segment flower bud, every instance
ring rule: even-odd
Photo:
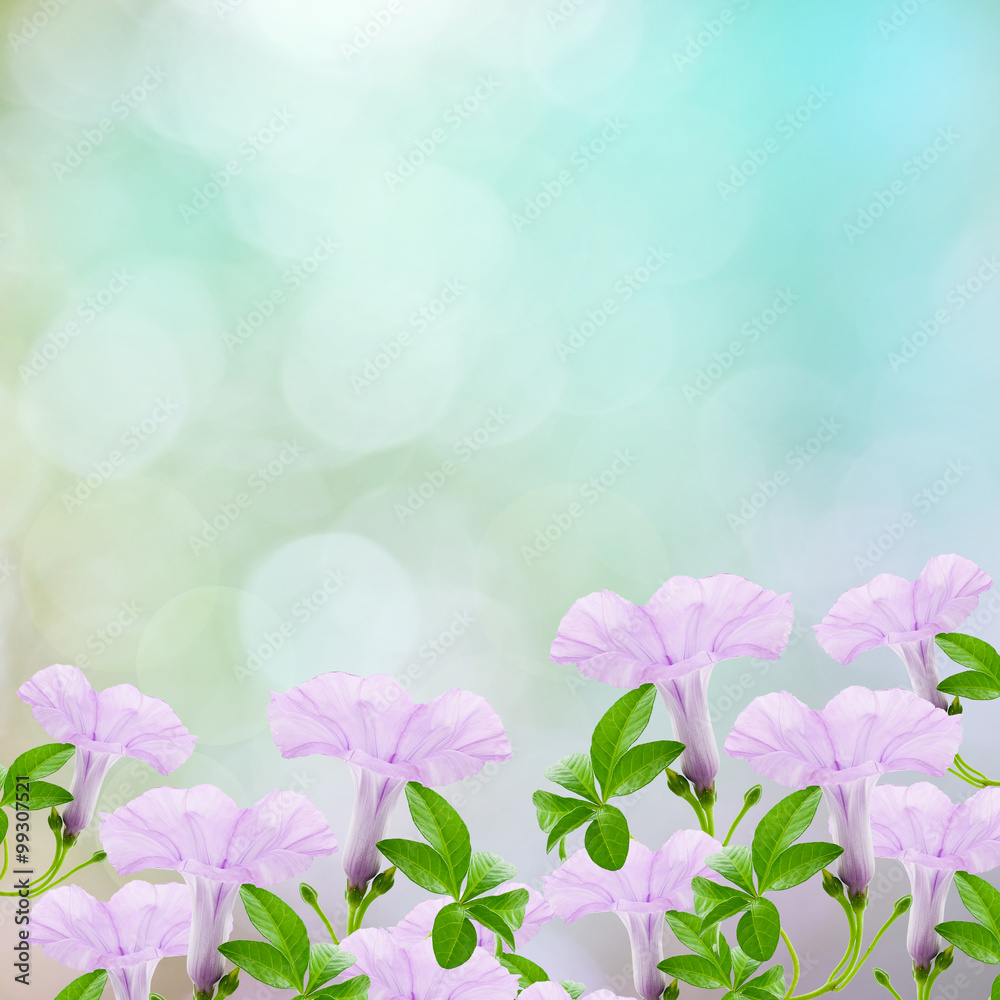
[[[947,712],[948,716],[959,715],[963,713],[963,709],[959,697],[956,695],[948,707]]]
[[[954,946],[949,945],[946,949],[937,956],[934,964],[935,970],[943,971],[949,968],[953,962]]]
[[[302,882],[299,887],[300,898],[307,904],[315,907],[318,903],[318,895],[315,889],[309,884]]]
[[[395,866],[392,866],[377,875],[372,881],[370,888],[370,894],[377,897],[386,893],[392,889],[396,870]]]
[[[345,894],[345,898],[350,906],[355,907],[359,906],[363,901],[365,894],[365,887],[348,886]]]
[[[873,968],[873,976],[877,984],[887,989],[891,989],[891,980],[888,974],[883,970],[879,968]]]
[[[758,784],[749,789],[744,796],[744,807],[749,808],[757,804],[760,800],[762,796],[762,786]]]
[[[239,985],[239,968],[232,968],[220,981],[217,987],[216,1000],[224,1000],[235,992]]]
[[[893,909],[893,914],[894,918],[900,916],[908,911],[912,904],[913,899],[912,895],[906,895],[897,900]]]
[[[58,839],[61,833],[63,825],[63,821],[56,808],[52,807],[47,821],[49,827]]]
[[[95,852],[91,859],[91,863],[100,863],[104,862],[107,858],[107,852],[103,850],[99,850]]]
[[[823,889],[826,893],[833,898],[842,898],[844,895],[844,889],[842,881],[826,869],[822,870]]]
[[[663,1000],[678,1000],[680,993],[680,991],[677,979],[674,979],[666,988],[663,995]]]
[[[676,795],[683,797],[689,794],[690,790],[690,785],[687,779],[679,773],[668,768],[667,770],[668,782],[668,788]]]

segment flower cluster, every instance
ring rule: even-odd
[[[642,606],[606,590],[577,599],[558,625],[550,659],[624,691],[595,726],[588,753],[569,753],[544,774],[572,796],[540,790],[533,798],[549,852],[558,848],[561,864],[533,887],[516,881],[516,868],[491,851],[473,850],[470,830],[439,789],[512,757],[502,722],[482,696],[455,688],[419,704],[390,676],[328,672],[272,697],[267,713],[274,742],[285,759],[316,754],[344,760],[354,780],[354,799],[341,858],[345,875],[346,927],[335,928],[313,886],[301,882],[298,895],[324,922],[330,942],[310,942],[304,923],[287,901],[269,891],[339,850],[325,815],[303,795],[276,791],[243,808],[216,786],[154,787],[99,819],[100,851],[74,870],[106,860],[124,877],[156,869],[180,880],[156,885],[134,879],[103,903],[57,873],[93,817],[104,778],[116,760],[132,756],[167,776],[191,757],[196,739],[165,703],[125,684],[96,692],[78,668],[56,664],[37,673],[17,692],[55,743],[27,750],[6,771],[1,806],[51,810],[56,846],[52,865],[33,885],[32,940],[52,958],[83,973],[64,996],[96,996],[108,980],[118,1000],[149,1000],[157,961],[185,954],[195,1000],[223,1000],[237,990],[240,972],[306,1000],[579,1000],[620,1000],[613,992],[553,979],[526,954],[544,924],[614,912],[626,927],[637,998],[673,1000],[683,983],[726,990],[727,1000],[797,999],[839,991],[863,968],[889,924],[909,912],[907,942],[918,1000],[926,1000],[957,946],[979,961],[1000,963],[1000,894],[978,876],[1000,865],[1000,786],[960,758],[962,698],[1000,698],[1000,655],[981,640],[955,633],[993,582],[979,567],[956,555],[932,558],[914,582],[885,574],[840,596],[815,631],[820,648],[844,666],[881,645],[893,649],[904,662],[913,690],[849,686],[815,710],[786,690],[758,696],[742,710],[723,744],[726,754],[790,792],[762,817],[748,845],[730,841],[763,792],[753,786],[723,840],[714,830],[720,757],[709,711],[708,689],[714,664],[737,657],[780,658],[795,617],[790,599],[735,575],[671,578]],[[801,964],[772,894],[816,878],[847,915],[848,950],[823,983],[797,995]],[[697,829],[678,829],[655,849],[635,839],[617,799],[658,780],[693,809]],[[912,887],[864,951],[864,917],[878,857],[902,863]],[[431,895],[392,928],[362,927],[369,906],[391,889],[400,873]],[[936,784],[878,784],[884,774],[911,773],[940,777],[948,773],[976,787],[976,794],[956,805]],[[658,693],[670,717],[674,739],[639,743]],[[386,830],[404,795],[419,840],[387,839]],[[977,922],[944,922],[945,900],[953,883]],[[238,901],[264,941],[229,941]],[[826,803],[831,841],[802,842],[822,800]],[[41,781],[76,756],[69,790]],[[941,681],[938,648],[966,670]],[[773,957],[782,941],[792,962],[791,979]],[[689,953],[667,957],[666,928]],[[584,826],[583,846],[569,854],[566,839]],[[876,968],[874,981],[899,998],[887,974]],[[722,926],[738,917],[733,943]]]

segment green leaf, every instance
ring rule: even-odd
[[[99,1000],[104,989],[107,979],[107,971],[99,969],[79,977],[71,982],[58,993],[54,1000]]]
[[[219,951],[235,965],[259,981],[276,988],[299,988],[296,981],[296,972],[288,958],[277,948],[266,942],[245,940],[225,943],[219,946]]]
[[[505,953],[496,957],[500,964],[510,972],[519,977],[519,985],[521,989],[525,989],[533,983],[550,981],[547,974],[540,966],[525,957],[515,954]]]
[[[6,837],[9,826],[9,817],[4,811],[0,810],[0,842],[2,842]]]
[[[612,768],[605,794],[605,798],[628,795],[647,785],[662,773],[684,750],[684,744],[671,741],[656,741],[637,745],[624,752]]]
[[[723,876],[742,889],[751,894],[755,894],[753,875],[753,868],[750,848],[743,845],[733,845],[725,848],[720,852],[709,855],[706,859],[706,865]]]
[[[758,823],[752,840],[752,853],[753,867],[759,878],[763,877],[776,857],[792,844],[808,827],[814,818],[822,794],[819,786],[811,786],[805,789],[795,792],[779,801]]]
[[[569,995],[574,1000],[578,1000],[586,990],[585,984],[566,980],[560,980],[559,984]]]
[[[325,987],[318,992],[309,994],[309,1000],[367,1000],[370,988],[370,978],[366,975],[360,975],[347,980],[342,983]]]
[[[463,900],[471,899],[517,876],[517,868],[495,853],[478,851],[472,854]]]
[[[990,1000],[1000,1000],[1000,975],[994,981],[991,989]]]
[[[949,921],[936,926],[935,930],[947,941],[977,961],[993,964],[1000,963],[1000,941],[992,931],[975,922],[961,921]]]
[[[961,899],[968,911],[996,936],[1000,939],[1000,892],[984,879],[965,872],[957,872],[954,880]]]
[[[2,799],[0,805],[5,806],[12,804],[16,798],[16,783],[18,778],[26,778],[31,782],[49,775],[59,770],[72,757],[75,748],[70,743],[54,743],[35,747],[18,756],[10,766],[4,778]]]
[[[470,917],[500,937],[512,951],[517,948],[513,932],[521,927],[529,899],[527,890],[523,888],[492,896],[484,896],[467,905],[466,910]]]
[[[737,938],[741,948],[751,957],[760,961],[766,961],[775,953],[780,937],[780,919],[777,909],[771,901],[762,897],[754,900],[750,907],[737,924]]]
[[[810,842],[792,845],[775,857],[760,883],[760,893],[769,890],[784,890],[804,882],[838,858],[843,852],[843,848],[833,844],[822,842]]]
[[[653,684],[648,683],[628,692],[611,706],[598,723],[593,733],[590,753],[593,770],[606,800],[613,767],[627,750],[636,742],[648,724],[657,692]]]
[[[722,976],[721,971],[714,961],[705,958],[697,955],[684,955],[666,959],[660,962],[657,967],[669,976],[703,989],[710,989],[729,985]]]
[[[71,802],[73,797],[69,791],[55,784],[43,781],[31,781],[27,807],[30,812],[45,809]]]
[[[984,674],[973,671],[961,671],[946,678],[937,685],[939,691],[971,700],[993,700],[1000,696],[1000,683]]]
[[[570,798],[539,790],[533,793],[532,799],[540,828],[548,833],[546,852],[548,853],[562,838],[588,821],[599,807],[583,800]]]
[[[544,776],[549,780],[584,798],[597,804],[601,801],[596,791],[595,778],[590,758],[587,754],[577,753],[562,757],[556,764],[545,769]]]
[[[697,875],[692,881],[696,913],[703,917],[705,926],[717,923],[747,908],[754,898],[746,892],[713,882]]]
[[[773,997],[779,1000],[784,996],[786,989],[784,970],[780,964],[768,969],[765,973],[750,980],[745,985],[744,990],[760,991],[761,995],[769,998]],[[747,997],[753,996],[753,992],[747,992]]]
[[[684,911],[673,910],[665,912],[665,920],[679,942],[689,948],[694,952],[704,958],[714,961],[714,956],[711,948],[702,937],[704,926],[702,921],[698,916]]]
[[[713,930],[717,937],[717,942],[716,946],[717,950],[716,960],[722,970],[724,979],[727,983],[731,979],[732,973],[732,966],[731,949],[725,937],[721,932],[717,926]]]
[[[354,955],[334,945],[320,942],[310,945],[307,986],[309,991],[313,991],[335,977],[355,963],[356,959]]]
[[[735,985],[738,987],[756,972],[762,962],[752,958],[743,951],[739,946],[732,947],[732,956],[734,979]]]
[[[628,824],[624,814],[614,806],[604,805],[597,813],[594,819],[587,828],[584,841],[585,848],[592,861],[605,870],[615,871],[622,868],[628,856],[630,839]]]
[[[243,884],[240,889],[240,895],[250,921],[259,933],[287,957],[295,973],[293,984],[304,990],[304,978],[310,962],[310,947],[307,930],[304,923],[290,906],[271,892],[250,884]]]
[[[390,839],[377,842],[376,846],[382,854],[414,883],[432,893],[450,895],[452,874],[444,859],[430,846],[420,842],[402,839]]]
[[[976,637],[959,633],[940,633],[935,638],[938,646],[954,661],[967,669],[981,673],[1000,683],[1000,653],[988,643]]]
[[[452,895],[457,899],[461,894],[461,886],[469,869],[472,851],[468,828],[455,809],[438,793],[416,782],[407,782],[405,792],[414,824],[427,841],[445,861],[451,873]]]
[[[451,969],[459,967],[471,958],[477,945],[477,933],[462,904],[453,902],[444,906],[436,915],[431,934],[435,957],[442,968]]]

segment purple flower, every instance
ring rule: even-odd
[[[633,689],[648,681],[656,684],[671,717],[675,738],[686,745],[679,767],[700,792],[712,787],[720,763],[709,714],[707,690],[712,668],[717,661],[743,656],[778,659],[788,640],[794,613],[787,594],[782,596],[731,573],[701,578],[674,576],[661,587],[646,606],[637,606],[607,589],[577,600],[562,620],[551,648],[551,660],[561,664],[576,664],[582,674],[621,688]]]
[[[344,852],[344,865],[349,887],[363,889],[379,871],[379,854],[375,845],[383,838],[387,820],[407,780],[430,786],[446,785],[479,772],[486,762],[507,760],[512,752],[499,718],[483,697],[454,688],[424,704],[414,704],[399,683],[385,674],[364,678],[336,671],[312,679],[286,693],[273,692],[268,714],[274,740],[285,758],[319,753],[348,761],[355,783],[355,802]]]
[[[497,960],[478,948],[470,960],[456,969],[443,969],[437,963],[431,941],[401,943],[384,929],[363,929],[353,933],[342,942],[344,948],[356,957],[356,964],[346,971],[345,977],[367,974],[371,980],[369,1000],[514,1000],[518,992],[518,979],[501,966]]]
[[[161,958],[186,954],[192,917],[190,896],[186,888],[178,883],[154,885],[141,881],[131,881],[115,893],[108,902],[100,902],[78,886],[61,886],[44,895],[34,906],[31,915],[31,944],[40,945],[50,958],[84,973],[106,968],[117,1000],[148,1000],[154,971]]]
[[[914,692],[939,708],[947,708],[947,699],[937,688],[940,678],[935,659],[935,635],[952,630],[961,624],[977,606],[980,594],[992,586],[992,580],[971,561],[953,554],[932,557],[913,583],[891,574],[879,574],[869,584],[853,588],[844,593],[819,625],[814,626],[819,644],[837,661],[847,665],[863,652],[886,644],[904,661]]]
[[[217,787],[205,784],[187,790],[162,787],[151,789],[111,814],[101,813],[100,837],[111,863],[121,875],[154,868],[180,872],[191,891],[193,914],[187,969],[197,992],[211,993],[224,971],[223,956],[216,950],[228,937],[234,903],[241,883],[269,886],[305,871],[316,857],[330,855],[338,847],[320,811],[306,797],[290,792],[272,792],[249,809],[241,809]]]
[[[933,928],[943,920],[945,902],[956,871],[980,873],[1000,865],[1000,788],[985,788],[961,804],[953,804],[945,793],[929,782],[920,782],[908,787],[882,786],[876,789],[872,801],[872,826],[875,856],[900,860],[910,878],[913,900],[909,918],[907,948],[915,964],[927,969],[941,950],[942,941]]]
[[[529,898],[521,927],[513,933],[517,949],[521,948],[537,935],[543,925],[554,917],[554,912],[544,896],[529,886],[514,882],[506,882],[484,896],[500,894],[522,888],[528,890]],[[419,942],[430,934],[436,914],[449,900],[442,898],[425,900],[412,909],[390,932],[396,940],[402,942]],[[493,932],[477,924],[479,946],[492,955],[495,948],[495,936]]]
[[[653,851],[632,839],[626,863],[619,871],[608,871],[597,866],[581,848],[550,876],[543,878],[546,898],[565,923],[593,913],[614,912],[621,918],[629,934],[636,990],[643,1000],[657,1000],[666,988],[667,978],[656,966],[664,958],[662,936],[665,910],[688,909],[694,904],[691,880],[696,876],[714,876],[704,860],[722,847],[715,839],[700,831],[679,830],[660,849]]]
[[[90,824],[104,778],[111,765],[122,757],[132,757],[148,763],[163,775],[173,772],[191,756],[197,738],[189,733],[168,705],[160,699],[144,695],[132,685],[121,684],[96,693],[80,669],[67,665],[53,665],[38,672],[20,687],[17,695],[31,707],[34,718],[53,739],[73,744],[76,748],[75,770],[69,790],[75,797],[63,812],[66,834],[74,839]]]
[[[518,1000],[568,1000],[569,995],[558,982],[542,981],[531,985],[519,994]],[[583,996],[580,1000],[626,1000],[607,990],[600,990]]]
[[[941,776],[951,764],[961,742],[962,728],[959,719],[942,713],[911,692],[898,689],[876,692],[854,685],[837,694],[823,710],[812,710],[788,692],[777,692],[756,698],[738,717],[724,747],[729,756],[746,758],[755,771],[784,786],[800,789],[818,783],[827,801],[837,842],[845,850],[838,861],[838,873],[853,897],[864,892],[874,874],[870,811],[872,789],[881,773],[912,770]]]

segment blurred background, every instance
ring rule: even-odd
[[[798,615],[791,645],[779,663],[729,662],[717,667],[710,692],[719,740],[753,696],[786,688],[818,708],[845,684],[906,685],[901,662],[882,649],[843,669],[821,653],[811,631],[841,592],[885,571],[913,578],[930,556],[955,551],[999,574],[997,392],[1000,16],[989,0],[770,5],[756,0],[498,0],[486,5],[444,0],[4,0],[0,91],[0,601],[4,761],[44,736],[14,692],[31,673],[53,662],[78,664],[97,688],[127,681],[169,702],[200,743],[170,784],[216,783],[245,807],[276,786],[309,794],[343,842],[351,809],[347,767],[329,759],[281,760],[265,724],[268,696],[327,670],[394,674],[421,701],[457,685],[487,696],[507,724],[514,759],[445,791],[470,823],[475,846],[508,856],[530,883],[553,869],[529,799],[548,763],[587,744],[592,726],[619,693],[548,661],[549,642],[573,599],[605,586],[641,603],[670,575],[736,572],[792,598]],[[633,989],[625,931],[611,915],[549,926],[525,952],[553,975],[628,994]],[[823,981],[845,936],[840,908],[810,884],[784,895],[810,985]],[[628,804],[635,834],[654,847],[694,818],[660,781]],[[965,758],[989,772],[997,757],[991,706],[967,707]],[[128,760],[110,774],[100,808],[110,810],[164,779]],[[723,759],[718,817],[727,826],[753,776],[745,763]],[[960,956],[934,997],[983,996],[990,975]],[[48,998],[75,974],[36,953],[30,997]],[[897,863],[880,862],[873,907],[884,916],[907,883]],[[368,920],[393,924],[422,894],[401,880]],[[335,910],[344,882],[336,857],[306,875]],[[906,983],[903,922],[886,937],[878,962]],[[187,995],[182,958],[163,962],[154,985],[170,1000]],[[986,596],[967,629],[997,642],[999,602]],[[104,865],[83,883],[105,899],[122,880]],[[842,995],[869,998],[876,988],[864,972]],[[663,738],[670,723],[658,705],[649,732]],[[272,992],[249,981],[237,996],[263,1000]],[[758,817],[782,792],[768,785]]]

